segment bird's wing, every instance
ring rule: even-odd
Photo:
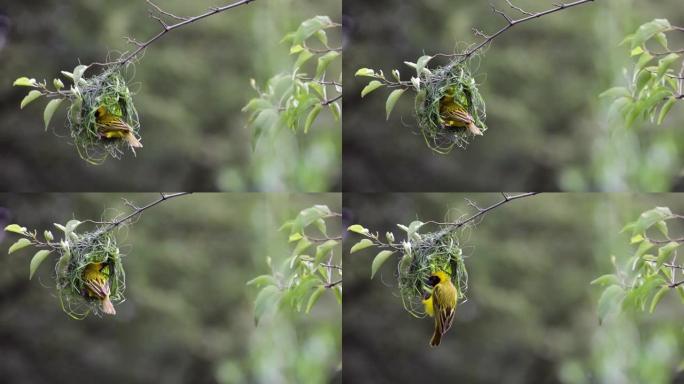
[[[467,112],[466,111],[459,108],[453,108],[453,110],[449,111],[449,114],[448,114],[450,118],[459,120],[464,122],[468,124],[473,122],[473,119],[471,115]]]
[[[442,334],[446,333],[450,328],[453,322],[454,316],[454,306],[448,303],[455,303],[455,290],[450,289],[450,287],[441,286],[443,285],[438,283],[433,292],[433,303],[435,315],[439,332]]]
[[[109,131],[119,131],[132,132],[132,128],[126,123],[122,120],[118,118],[112,118],[114,119],[104,121],[99,123],[101,130],[106,132]]]
[[[97,297],[102,299],[107,297],[110,295],[110,291],[109,286],[104,278],[99,277],[92,279],[86,278],[84,283]]]

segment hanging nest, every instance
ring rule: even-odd
[[[445,97],[453,97],[454,101],[462,106],[472,118],[475,125],[482,132],[486,131],[486,113],[485,102],[479,92],[477,84],[466,63],[454,63],[429,71],[425,71],[421,77],[421,89],[416,98],[415,110],[419,128],[429,148],[438,153],[443,154],[449,153],[454,147],[465,148],[474,136],[472,132],[464,126],[460,127],[447,126],[441,113]]]
[[[456,234],[449,227],[440,231],[421,235],[420,240],[411,241],[409,246],[405,247],[405,251],[398,268],[398,282],[400,295],[405,309],[415,317],[426,317],[422,303],[423,295],[431,289],[427,284],[428,279],[433,272],[440,270],[447,272],[451,277],[452,281],[458,290],[458,301],[465,301],[468,284],[468,274],[465,266],[463,252]]]
[[[140,129],[138,115],[133,103],[131,92],[123,75],[118,69],[107,69],[100,74],[79,80],[73,101],[67,114],[67,125],[74,143],[81,158],[93,164],[100,164],[105,161],[107,157],[120,158],[125,148],[129,146],[126,140],[104,138],[98,131],[98,125],[96,121],[96,111],[103,105],[108,112],[118,117],[132,129],[132,134],[137,137]]]
[[[83,273],[86,266],[92,263],[104,263],[108,265],[109,269],[110,300],[116,304],[124,301],[125,279],[125,274],[115,236],[110,231],[100,228],[93,232],[80,234],[72,233],[67,235],[68,240],[62,242],[61,255],[56,266],[56,274],[57,292],[63,309],[71,318],[82,319],[91,313],[101,314],[101,301],[87,295],[83,278]]]

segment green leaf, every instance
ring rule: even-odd
[[[664,296],[670,289],[668,286],[664,286],[653,296],[649,310],[650,313],[653,313],[655,310],[657,305]]]
[[[277,285],[277,281],[272,275],[268,275],[264,274],[266,275],[261,275],[256,277],[252,279],[245,284],[248,286],[254,286],[259,287],[267,285]]]
[[[620,284],[619,280],[615,274],[606,274],[597,278],[590,283],[592,285],[606,286],[607,285],[618,285]]]
[[[660,32],[656,34],[655,37],[657,41],[663,48],[668,49],[668,42],[666,34],[662,32]]]
[[[631,56],[636,56],[641,55],[644,51],[641,46],[639,46],[631,50],[630,55]]]
[[[674,53],[670,53],[670,54],[659,60],[659,63],[657,71],[657,77],[660,78],[669,70],[673,63],[679,59],[680,57],[679,55]]]
[[[296,62],[294,66],[295,70],[299,69],[299,68],[315,55],[309,51],[310,50],[305,49],[300,52],[300,53]]]
[[[3,229],[7,232],[18,233],[16,234],[26,235],[27,233],[27,229],[26,227],[22,227],[16,224],[10,224]]]
[[[305,313],[309,313],[313,306],[322,294],[327,289],[323,286],[319,286],[311,295],[309,298],[306,308]]]
[[[63,99],[54,99],[49,102],[45,108],[44,113],[44,117],[45,129],[47,130],[50,121],[54,113],[59,106],[63,101]]]
[[[396,104],[401,95],[405,92],[405,89],[397,89],[390,93],[390,94],[387,99],[386,106],[386,119],[389,120],[390,115]]]
[[[297,244],[294,249],[292,253],[292,255],[298,255],[311,246],[312,244],[308,239],[304,238],[302,238]]]
[[[655,224],[657,228],[664,236],[668,237],[668,227],[666,221],[662,220],[660,221],[659,221]]]
[[[608,98],[612,99],[620,97],[626,97],[631,98],[631,94],[629,90],[625,87],[614,87],[605,91],[598,96],[601,98]]]
[[[652,61],[654,57],[650,54],[648,52],[644,52],[640,57],[638,61],[637,62],[635,69],[636,72],[641,71],[648,63]]]
[[[667,19],[656,19],[652,21],[644,24],[640,26],[632,38],[632,48],[643,45],[644,43],[655,35],[659,33],[665,32],[671,28],[671,25]]]
[[[20,107],[20,109],[22,109],[27,105],[41,96],[43,94],[39,91],[35,90],[31,90],[24,98],[21,102]]]
[[[652,243],[647,240],[641,242],[634,256],[634,257],[639,258],[642,256],[649,250],[654,246]]]
[[[73,79],[74,85],[78,85],[80,84],[78,83],[82,81],[82,77],[88,66],[84,65],[80,65],[76,66],[73,72]]]
[[[361,95],[362,98],[366,96],[366,95],[383,86],[383,85],[380,81],[374,80],[373,80],[362,90]]]
[[[317,67],[316,72],[316,78],[320,78],[327,69],[327,68],[333,60],[340,56],[340,53],[336,51],[330,51],[318,59]]]
[[[54,236],[51,231],[47,230],[45,230],[43,235],[44,235],[45,240],[49,242],[53,240],[54,240]]]
[[[11,254],[32,244],[31,240],[24,238],[22,238],[17,241],[11,245],[8,251],[8,254]]]
[[[665,261],[669,258],[673,251],[679,247],[679,243],[673,241],[659,248],[658,253],[657,261],[656,262],[656,268],[660,268]]]
[[[30,79],[26,77],[20,77],[14,81],[13,86],[36,86],[37,84],[36,80],[34,79]]]
[[[361,68],[356,71],[355,76],[359,77],[375,77],[375,72],[373,69],[365,68]]]
[[[638,93],[653,79],[656,77],[648,70],[644,70],[640,72],[639,73],[637,77],[636,82],[635,92]]]
[[[317,16],[301,23],[293,38],[292,44],[300,44],[318,31],[327,28],[335,26],[335,25],[328,16]]]
[[[56,90],[60,90],[60,89],[64,88],[64,84],[60,79],[56,78],[54,79],[53,80],[53,84]]]
[[[290,54],[293,54],[301,52],[304,48],[302,45],[298,44],[291,46],[290,50]]]
[[[356,224],[355,224],[348,227],[347,230],[348,231],[364,235],[369,235],[369,230],[360,225]]]
[[[394,254],[394,251],[384,250],[377,254],[374,259],[372,263],[371,272],[371,279],[372,279],[378,270],[389,257]]]
[[[311,110],[308,115],[305,121],[304,129],[304,133],[306,134],[310,128],[323,107],[321,104],[316,104]]]
[[[434,57],[432,56],[424,55],[426,56],[422,56],[417,60],[416,67],[416,72],[418,77],[420,77],[428,62]]]
[[[673,217],[671,210],[667,207],[656,207],[656,208],[643,212],[639,217],[632,227],[632,235],[643,233],[648,229],[659,221],[666,220]]]
[[[612,285],[606,288],[600,297],[598,303],[598,309],[599,325],[603,322],[607,316],[616,310],[625,296],[624,290],[618,285]]]
[[[357,243],[351,248],[350,253],[354,253],[363,249],[373,246],[373,242],[371,240],[367,239],[363,239]]]
[[[665,102],[661,108],[657,121],[657,125],[661,125],[667,115],[677,100],[674,96],[672,96]]]
[[[64,231],[67,236],[71,235],[76,228],[82,224],[82,222],[74,219],[69,221],[66,224],[65,230]]]
[[[338,245],[338,242],[334,240],[327,240],[327,241],[321,244],[316,247],[316,253],[314,262],[317,264],[320,263],[321,259],[331,251],[334,247]]]
[[[35,254],[31,260],[30,265],[30,272],[29,279],[32,279],[32,277],[39,266],[51,252],[50,250],[40,250]]]
[[[327,33],[324,31],[326,30],[320,30],[316,32],[315,35],[318,39],[324,46],[328,46],[328,40]]]
[[[341,113],[341,109],[338,103],[336,102],[328,104],[328,106],[332,115],[335,120],[335,121],[339,122],[340,121]]]
[[[260,291],[255,300],[254,312],[255,320],[255,325],[257,325],[261,319],[269,310],[273,310],[276,308],[279,301],[282,295],[281,291],[276,286],[270,285]]]

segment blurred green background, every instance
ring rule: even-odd
[[[17,77],[26,76],[49,82],[63,70],[72,71],[77,64],[103,60],[129,48],[123,38],[129,36],[144,41],[159,31],[159,24],[148,16],[145,0],[108,1],[90,0],[46,1],[0,1],[0,93],[0,191],[148,191],[153,190],[248,191],[334,191],[340,189],[341,149],[340,126],[325,112],[309,133],[295,135],[284,127],[272,143],[262,142],[252,151],[250,130],[245,127],[247,115],[240,110],[257,93],[249,86],[252,77],[262,86],[272,75],[290,70],[293,59],[280,40],[288,32],[296,29],[303,20],[318,15],[328,15],[335,21],[341,20],[340,0],[259,0],[173,31],[150,46],[143,59],[134,69],[134,98],[141,120],[144,147],[135,157],[128,151],[123,160],[110,159],[102,166],[92,166],[82,161],[68,140],[63,111],[53,117],[51,132],[44,132],[42,114],[45,101],[37,101],[20,111],[19,103],[29,89],[10,86]],[[184,1],[180,0],[158,0],[157,5],[180,16],[198,15],[210,7],[231,3],[217,0]]]
[[[667,191],[684,189],[684,180],[681,176],[684,147],[684,102],[676,106],[661,127],[639,121],[629,132],[620,124],[609,123],[607,117],[609,102],[598,98],[600,92],[617,85],[627,85],[621,69],[633,66],[626,47],[617,47],[620,41],[642,24],[655,18],[668,18],[675,25],[684,25],[684,9],[680,0],[649,2],[630,0],[605,0],[584,5],[517,26],[495,40],[486,54],[473,62],[479,73],[480,90],[487,103],[488,130],[484,137],[475,139],[466,150],[455,150],[448,156],[435,155],[426,147],[413,118],[413,94],[408,92],[400,99],[390,120],[385,122],[386,90],[379,90],[361,99],[360,92],[370,79],[352,77],[359,67],[382,69],[388,75],[393,68],[399,69],[407,79],[413,70],[402,63],[415,60],[423,54],[448,53],[480,40],[473,36],[472,27],[490,34],[506,24],[503,18],[493,14],[488,2],[457,0],[398,1],[394,0],[345,0],[343,7],[348,40],[344,64],[344,74],[348,83],[345,89],[344,160],[343,183],[345,191],[492,191],[496,190],[593,191]],[[553,1],[518,0],[514,3],[532,12],[553,8]],[[684,36],[672,35],[671,47],[684,47]],[[493,0],[492,4],[517,17],[503,0]],[[443,63],[435,59],[430,65]]]
[[[596,306],[602,288],[589,285],[594,278],[613,271],[610,254],[626,261],[633,253],[628,234],[619,233],[624,224],[633,220],[642,212],[655,206],[669,206],[676,213],[684,213],[684,199],[674,194],[641,195],[627,194],[544,194],[512,202],[491,212],[480,224],[462,233],[461,241],[470,278],[468,300],[458,308],[453,326],[437,349],[429,346],[434,320],[414,318],[404,311],[396,286],[396,258],[385,263],[374,279],[370,279],[372,257],[378,252],[370,249],[349,255],[349,248],[361,238],[350,234],[344,245],[345,297],[343,306],[344,380],[349,383],[436,383],[445,382],[522,384],[526,383],[607,384],[630,383],[684,383],[681,363],[684,356],[684,337],[681,320],[684,308],[676,292],[668,293],[654,314],[625,314],[611,317],[599,327]],[[344,207],[356,222],[375,232],[393,231],[400,240],[397,223],[406,225],[414,220],[452,220],[469,212],[464,198],[468,198],[485,207],[501,199],[499,194],[344,194]],[[682,233],[670,233],[674,239]]]
[[[309,315],[282,312],[254,326],[253,305],[256,290],[244,284],[257,275],[270,272],[265,258],[270,255],[275,263],[290,255],[287,233],[277,232],[280,225],[303,209],[316,204],[325,204],[340,212],[341,198],[339,194],[294,195],[288,194],[194,194],[173,199],[144,212],[138,222],[117,233],[127,275],[126,301],[116,306],[117,316],[104,318],[91,316],[82,321],[73,320],[63,313],[54,292],[54,258],[46,260],[32,280],[28,280],[28,266],[32,251],[25,249],[8,256],[7,249],[19,236],[2,232],[0,244],[0,381],[8,383],[66,383],[87,382],[110,383],[333,383],[341,381],[341,308],[332,294],[325,293]],[[0,220],[3,228],[10,221],[32,229],[53,229],[52,222],[64,223],[71,219],[99,219],[106,209],[108,214],[128,211],[120,198],[125,198],[139,205],[157,199],[156,194],[0,194]]]

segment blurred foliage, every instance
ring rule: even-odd
[[[446,156],[437,156],[426,149],[420,139],[405,131],[420,135],[413,121],[414,105],[407,97],[398,100],[393,113],[404,117],[402,122],[386,122],[382,113],[386,100],[376,97],[359,98],[367,82],[352,77],[359,67],[378,68],[395,68],[408,58],[422,57],[425,53],[458,51],[477,40],[470,30],[477,28],[485,33],[498,30],[506,21],[494,14],[485,2],[434,0],[422,2],[379,0],[371,1],[344,1],[346,43],[344,75],[349,80],[345,92],[344,167],[343,184],[346,191],[390,191],[593,190],[622,191],[635,189],[653,191],[680,189],[680,155],[684,149],[684,132],[672,128],[684,124],[684,116],[676,104],[660,128],[643,121],[643,129],[624,130],[623,123],[617,124],[608,120],[610,103],[598,97],[604,90],[624,82],[622,69],[633,62],[620,42],[646,21],[667,16],[676,25],[684,16],[679,0],[666,0],[653,3],[633,0],[606,0],[552,15],[519,26],[499,38],[472,64],[479,90],[487,102],[487,134],[470,145],[467,151],[455,151]],[[529,11],[549,9],[553,1],[516,0],[515,4]],[[493,4],[514,13],[504,0],[495,0]],[[670,46],[675,47],[684,34],[670,36]],[[439,66],[442,60],[434,57],[429,64]]]
[[[0,159],[3,165],[0,177],[3,190],[79,190],[100,191],[123,190],[292,190],[323,191],[340,189],[341,133],[332,116],[322,114],[317,121],[319,128],[306,135],[293,135],[288,131],[274,135],[272,144],[260,143],[253,149],[250,145],[251,131],[245,127],[247,118],[240,110],[253,95],[248,79],[253,78],[259,83],[291,67],[290,59],[282,53],[281,37],[305,20],[323,13],[340,20],[341,2],[334,1],[259,0],[174,31],[153,44],[134,68],[135,81],[129,85],[133,93],[145,139],[145,148],[135,157],[130,156],[95,167],[82,162],[64,141],[64,129],[55,127],[53,135],[42,132],[43,116],[32,103],[21,112],[18,107],[25,94],[22,89],[10,87],[14,80],[29,73],[37,79],[52,78],[63,68],[72,68],[78,64],[117,58],[120,52],[129,49],[124,36],[142,40],[158,32],[160,26],[144,12],[148,6],[143,0],[119,1],[116,6],[104,1],[77,0],[63,2],[39,1],[11,2],[0,5],[0,17],[12,26],[7,30],[0,28],[5,43],[0,48],[0,82],[6,85],[0,92],[0,110],[4,119],[0,136]],[[164,9],[182,16],[194,15],[219,4],[213,0],[195,1],[167,0],[157,2]],[[63,112],[57,111],[51,121],[63,121]]]
[[[658,207],[642,213],[637,220],[627,224],[622,231],[630,233],[630,243],[636,247],[633,256],[625,260],[621,258],[619,264],[616,256],[611,256],[611,261],[615,267],[615,273],[602,275],[591,283],[605,286],[598,303],[598,313],[600,321],[613,312],[621,310],[625,311],[636,310],[654,312],[658,304],[668,292],[676,290],[680,298],[684,301],[684,288],[681,277],[684,267],[677,262],[677,250],[683,241],[681,236],[671,237],[668,222],[675,220],[681,220],[682,216],[672,213],[668,207]],[[654,238],[652,233],[657,229],[660,234],[659,238]]]
[[[280,224],[306,207],[321,203],[339,212],[341,203],[340,194],[299,195],[295,194],[195,194],[176,199],[144,212],[138,221],[116,234],[126,269],[126,301],[117,306],[117,316],[102,318],[91,316],[81,321],[72,320],[56,307],[51,284],[54,271],[40,267],[30,281],[26,279],[27,257],[18,253],[0,258],[0,375],[7,382],[46,382],[59,383],[91,381],[94,376],[101,383],[189,382],[198,383],[313,383],[340,382],[341,340],[340,306],[332,295],[323,295],[307,317],[284,310],[254,327],[253,293],[244,283],[264,269],[266,254],[278,265],[290,256],[287,239],[278,230]],[[11,222],[20,222],[28,228],[52,228],[55,221],[64,222],[75,216],[94,218],[129,210],[121,198],[137,203],[154,200],[159,194],[0,194],[3,227]],[[16,235],[1,232],[3,255]]]
[[[343,304],[344,374],[346,383],[440,382],[497,383],[559,383],[578,384],[601,383],[676,383],[684,379],[679,363],[684,358],[684,337],[681,326],[682,307],[676,294],[665,296],[653,314],[634,312],[608,318],[600,326],[597,319],[597,303],[601,292],[589,284],[600,272],[612,269],[609,254],[624,255],[630,251],[629,235],[619,234],[622,225],[653,206],[670,206],[674,212],[684,210],[684,203],[679,195],[569,194],[543,194],[496,209],[460,237],[469,275],[468,301],[459,305],[450,334],[437,349],[427,345],[433,328],[430,321],[413,318],[404,311],[400,297],[387,288],[396,286],[396,271],[386,268],[380,269],[373,280],[368,279],[369,256],[361,252],[348,253],[358,239],[346,241],[343,248],[345,271],[345,299]],[[501,199],[499,194],[363,194],[345,193],[345,212],[358,222],[381,233],[394,230],[396,223],[417,219],[447,222],[471,212],[472,208],[464,199],[468,198],[483,207]]]
[[[252,86],[260,96],[251,100],[242,110],[250,113],[249,124],[253,130],[253,145],[263,136],[268,136],[271,140],[280,127],[285,126],[296,132],[301,129],[306,135],[323,109],[328,109],[341,130],[341,96],[342,90],[341,65],[334,71],[329,71],[331,64],[335,62],[341,64],[341,49],[329,45],[327,30],[341,27],[327,16],[317,16],[303,22],[296,31],[288,33],[282,40],[290,44],[290,54],[298,56],[291,73],[279,74],[269,79],[266,88],[261,91],[253,81]],[[312,76],[302,71],[304,65],[315,62],[315,75]]]
[[[274,266],[271,257],[267,258],[267,263],[271,270],[271,274],[259,275],[246,284],[259,288],[255,301],[255,321],[257,324],[266,313],[273,313],[276,308],[287,308],[297,312],[309,314],[316,303],[326,291],[330,291],[341,305],[342,297],[342,268],[340,261],[339,248],[341,248],[341,236],[328,237],[328,223],[340,225],[331,220],[337,218],[339,222],[340,214],[332,212],[328,206],[318,205],[302,210],[294,220],[287,221],[280,230],[289,230],[289,242],[295,244],[290,255],[278,266]],[[316,228],[319,237],[311,235],[312,227]]]

